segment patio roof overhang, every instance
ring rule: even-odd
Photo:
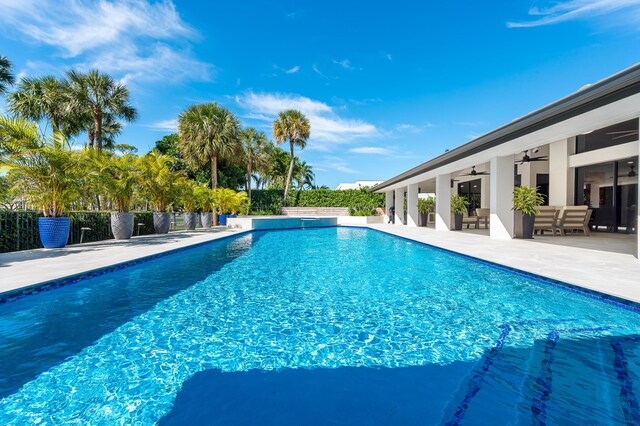
[[[555,102],[514,120],[509,123],[427,161],[369,189],[369,192],[380,192],[386,188],[425,173],[532,133],[636,94],[640,93],[640,63],[591,85],[582,88],[576,92]]]

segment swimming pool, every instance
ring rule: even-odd
[[[369,424],[640,423],[637,397],[640,371],[639,313],[552,285],[537,279],[372,230],[336,227],[251,233],[194,248],[0,305],[0,424],[65,424],[69,423],[182,424]]]

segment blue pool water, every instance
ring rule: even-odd
[[[640,391],[640,317],[638,313],[522,275],[371,230],[342,228],[314,229],[251,233],[158,258],[138,265],[0,305],[0,424],[403,424],[639,424],[638,395]]]

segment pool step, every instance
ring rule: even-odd
[[[640,409],[637,397],[640,387],[640,365],[627,360],[640,358],[640,338],[616,338],[599,336],[600,329],[565,329],[552,329],[544,339],[534,340],[533,345],[527,348],[517,348],[504,346],[510,332],[503,332],[497,342],[478,363],[457,394],[455,401],[446,408],[443,423],[450,425],[465,424],[561,424],[571,421],[590,420],[589,413],[598,413],[598,417],[609,419],[612,424],[640,424]],[[600,360],[594,360],[594,354],[599,356]]]

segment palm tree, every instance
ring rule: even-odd
[[[7,57],[0,55],[0,94],[6,93],[7,87],[13,85],[15,78],[11,71],[11,62]]]
[[[284,188],[290,160],[290,154],[278,147],[274,147],[271,154],[270,162],[270,166],[267,171],[266,178],[266,183],[270,186],[280,189]]]
[[[86,73],[73,70],[66,73],[69,80],[72,102],[72,108],[76,116],[80,117],[80,121],[86,125],[90,118],[94,124],[86,127],[89,134],[89,147],[93,149],[92,132],[95,138],[95,149],[102,150],[104,143],[105,123],[112,126],[120,119],[130,122],[136,119],[137,112],[130,103],[128,88],[122,83],[115,82],[112,77],[97,70],[92,70]]]
[[[81,195],[79,182],[82,178],[82,167],[79,160],[79,154],[68,149],[68,145],[63,135],[59,132],[54,132],[53,136],[45,140],[35,123],[22,119],[9,119],[1,118],[0,123],[0,133],[7,144],[12,148],[8,155],[0,156],[0,168],[8,169],[15,180],[15,186],[21,189],[31,205],[41,211],[45,217],[61,217]]]
[[[206,103],[191,106],[181,113],[178,118],[178,128],[180,137],[179,148],[184,159],[191,167],[198,167],[209,163],[211,168],[211,187],[216,189],[218,182],[217,163],[219,159],[227,157],[237,152],[239,143],[240,129],[240,123],[233,113],[216,103]]]
[[[312,169],[312,166],[303,161],[302,162],[296,161],[295,172],[295,178],[300,189],[304,189],[305,186],[309,189],[315,189],[315,175]]]
[[[36,78],[22,78],[20,81],[16,90],[8,96],[8,103],[9,111],[13,113],[34,121],[47,120],[51,122],[54,131],[61,131],[67,135],[68,132],[66,128],[70,123],[69,108],[69,86],[66,80],[51,76]]]
[[[155,212],[165,212],[170,205],[174,202],[179,193],[179,186],[180,178],[184,177],[183,173],[176,171],[172,171],[170,167],[173,161],[172,157],[162,154],[157,150],[153,150],[144,156],[136,158],[140,172],[140,182],[142,191],[149,200]]]
[[[300,111],[294,110],[287,110],[280,113],[273,124],[273,136],[278,146],[288,140],[290,145],[290,161],[288,173],[285,186],[283,201],[283,205],[286,206],[287,194],[291,184],[295,158],[294,151],[295,144],[303,150],[310,135],[310,121]]]
[[[241,136],[241,140],[243,159],[246,164],[247,176],[246,187],[249,200],[251,199],[251,182],[253,170],[255,169],[259,170],[267,166],[269,162],[269,158],[264,154],[267,149],[268,141],[266,134],[263,132],[259,132],[254,128],[247,128],[242,131]]]

